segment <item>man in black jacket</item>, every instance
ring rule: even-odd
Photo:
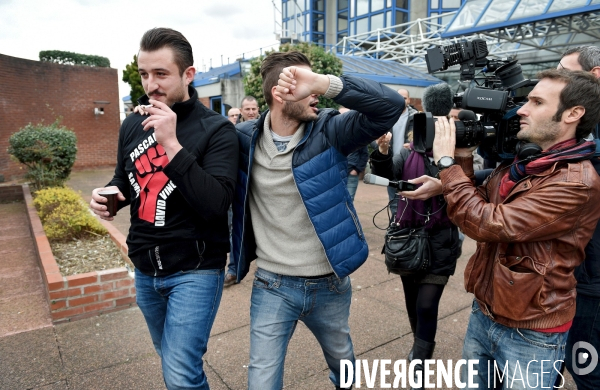
[[[146,31],[140,43],[138,66],[146,96],[140,99],[142,114],[149,114],[148,118],[136,114],[128,116],[120,129],[117,163],[114,176],[106,188],[118,190],[120,208],[131,203],[131,225],[127,239],[130,257],[135,266],[137,303],[145,317],[155,348],[162,360],[163,376],[168,389],[209,389],[203,369],[202,357],[206,351],[210,331],[221,299],[225,264],[230,245],[227,213],[234,191],[238,158],[238,143],[233,124],[224,117],[204,107],[198,100],[197,92],[190,85],[195,74],[191,44],[178,32],[164,27]],[[93,190],[90,206],[95,213],[105,220],[113,219],[106,210],[106,199],[97,193],[103,188]]]
[[[598,355],[600,343],[600,226],[597,226],[591,239],[585,249],[586,260],[575,269],[577,284],[576,313],[567,340],[565,358],[565,364],[577,385],[578,389],[592,389],[600,383],[600,364],[598,364]],[[558,65],[558,69],[581,70],[590,72],[600,79],[600,48],[595,46],[582,46],[570,49],[564,53]],[[596,144],[596,153],[590,161],[600,175],[600,142],[597,125],[594,137]],[[556,386],[560,386],[561,382],[557,381]],[[585,358],[579,361],[579,357]]]

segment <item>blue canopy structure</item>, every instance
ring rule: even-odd
[[[560,27],[568,27],[575,33],[586,32],[592,23],[591,18],[597,18],[596,13],[600,11],[600,0],[467,0],[457,12],[455,16],[446,29],[442,34],[442,38],[450,38],[523,25],[527,25],[554,20],[561,18]],[[567,18],[572,16],[580,16],[575,18]]]

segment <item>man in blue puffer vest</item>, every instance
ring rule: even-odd
[[[387,132],[397,120],[404,108],[404,100],[395,91],[378,83],[349,76],[338,77],[313,73],[308,59],[298,52],[268,54],[261,66],[263,91],[269,110],[257,119],[237,125],[240,153],[238,180],[233,206],[232,255],[237,266],[237,281],[241,280],[248,272],[250,262],[256,259],[258,268],[254,276],[251,305],[250,363],[248,377],[250,390],[274,390],[283,388],[283,366],[288,343],[299,320],[303,321],[320,343],[330,370],[330,380],[340,389],[340,359],[355,360],[348,322],[351,299],[350,274],[363,264],[368,255],[367,243],[346,186],[347,176],[347,155]],[[317,110],[318,95],[334,99],[337,103],[354,110],[343,115],[332,109]]]

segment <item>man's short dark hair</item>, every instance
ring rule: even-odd
[[[269,107],[272,105],[273,99],[271,92],[272,87],[278,85],[279,75],[283,69],[290,66],[296,66],[305,65],[309,67],[312,67],[310,62],[305,55],[297,51],[292,51],[288,52],[274,52],[269,54],[262,62],[260,71],[263,81],[263,92],[266,102]]]
[[[575,53],[579,54],[578,58],[578,62],[584,71],[591,71],[595,67],[600,66],[600,47],[589,45],[585,46],[581,46],[569,49],[563,53],[561,58]]]
[[[162,49],[164,46],[172,49],[174,57],[174,61],[178,67],[181,76],[188,67],[193,66],[194,62],[192,48],[187,39],[178,31],[168,28],[154,28],[147,31],[144,34],[140,42],[140,51],[150,52]]]
[[[252,96],[245,96],[242,100],[240,105],[240,109],[242,107],[244,102],[246,101],[251,102],[256,102],[258,106],[258,102],[256,98]]]
[[[576,139],[586,138],[594,129],[596,125],[600,120],[600,87],[600,82],[592,73],[585,71],[571,71],[563,69],[550,69],[538,73],[536,77],[540,80],[546,78],[562,82],[566,84],[562,90],[559,97],[559,106],[552,120],[560,121],[562,115],[565,110],[576,106],[583,106],[585,110],[585,114],[581,118],[576,130]]]

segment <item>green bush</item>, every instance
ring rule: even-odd
[[[10,137],[8,153],[28,168],[26,178],[32,181],[33,185],[36,189],[64,184],[68,178],[75,162],[77,149],[77,139],[74,132],[60,125],[60,118],[51,125],[45,125],[41,123],[37,125],[28,124]]]
[[[47,237],[52,241],[63,241],[74,238],[79,238],[88,233],[104,235],[108,233],[102,224],[93,216],[88,207],[79,194],[72,189],[67,187],[50,187],[38,191],[34,193],[34,203],[39,215]]]
[[[68,65],[81,65],[95,67],[110,67],[110,62],[108,58],[100,56],[75,53],[66,51],[50,50],[46,51],[40,51],[39,54],[40,61],[50,62]]]

